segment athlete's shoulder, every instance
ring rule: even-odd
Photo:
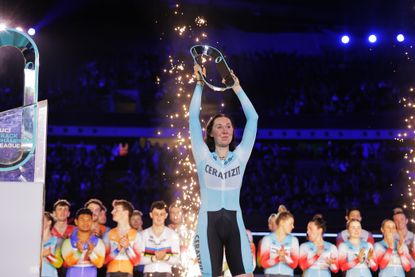
[[[337,248],[333,243],[326,241],[324,241],[325,248],[326,247],[330,249],[335,248],[337,249]]]
[[[377,249],[386,249],[387,247],[387,246],[384,240],[380,240],[382,241],[379,241],[374,244],[374,248]]]
[[[261,242],[264,243],[269,243],[273,240],[275,240],[275,235],[274,233],[270,233],[266,235],[262,238]]]
[[[299,246],[303,249],[310,249],[314,246],[313,245],[311,242],[307,241],[308,242],[304,242]]]
[[[180,240],[180,238],[178,232],[177,232],[174,230],[166,226],[165,228],[165,232],[168,237],[171,237],[175,239]]]
[[[299,241],[297,237],[292,234],[288,234],[287,237],[290,241],[291,239],[291,242],[294,242],[299,243]]]
[[[152,233],[152,228],[150,227],[147,228],[141,231],[142,236],[147,236]]]

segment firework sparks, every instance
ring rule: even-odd
[[[196,26],[200,27],[207,26],[207,20],[201,16],[197,16],[195,20],[195,22]]]
[[[193,74],[189,71],[193,67],[187,67],[184,60],[171,53],[168,57],[168,66],[162,70],[165,80],[161,80],[161,77],[157,77],[156,83],[162,85],[166,88],[165,97],[168,99],[163,103],[167,104],[165,118],[169,120],[169,126],[176,131],[172,135],[173,139],[168,148],[175,150],[170,153],[175,153],[173,159],[176,163],[176,167],[172,173],[172,176],[166,176],[166,178],[171,178],[171,185],[180,192],[180,196],[176,201],[181,207],[184,215],[185,223],[187,228],[193,236],[197,220],[197,214],[200,204],[199,187],[196,180],[196,169],[191,152],[191,148],[190,135],[188,131],[188,106],[193,90],[188,84],[194,84],[195,80]],[[207,32],[201,28],[207,26],[207,20],[201,16],[197,16],[193,24],[177,24],[172,29],[172,33],[176,35],[178,40],[190,39],[190,42],[199,42],[208,38]],[[198,266],[189,256],[188,262],[185,266],[185,272],[181,276],[197,276],[200,274]],[[181,23],[186,21],[180,5],[176,4],[173,9],[172,13],[174,17],[179,17]],[[160,131],[156,134],[163,135]],[[189,239],[188,244],[192,244]],[[191,261],[192,266],[188,263]]]
[[[409,97],[405,97],[401,99],[401,103],[402,103],[405,109],[409,111],[409,115],[404,120],[406,127],[407,131],[398,134],[398,141],[407,143],[409,147],[408,153],[405,153],[404,158],[407,162],[407,167],[405,171],[408,181],[406,193],[407,197],[406,197],[411,203],[404,203],[403,206],[406,209],[415,210],[415,199],[413,196],[413,191],[412,189],[415,185],[415,169],[414,165],[415,161],[415,152],[413,148],[414,144],[414,140],[413,140],[415,132],[414,127],[415,122],[414,120],[413,109],[415,108],[414,97],[414,88],[410,87],[409,90]],[[415,223],[415,219],[411,219],[412,222]],[[401,195],[404,196],[404,194]]]

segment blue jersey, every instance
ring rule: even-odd
[[[360,245],[358,246],[353,244],[348,240],[341,243],[338,248],[339,266],[342,271],[346,271],[346,277],[351,277],[355,276],[364,277],[370,277],[372,276],[370,268],[374,271],[378,270],[377,269],[377,265],[374,259],[369,259],[369,251],[373,251],[373,247],[372,244],[366,241],[360,240]],[[364,252],[363,259],[359,261],[359,253],[363,250]]]
[[[233,210],[240,211],[239,198],[242,182],[243,174],[254,144],[257,130],[257,122],[258,116],[253,106],[243,90],[238,91],[237,95],[242,105],[247,121],[244,131],[242,141],[233,152],[229,152],[225,160],[221,160],[215,152],[210,152],[203,139],[202,129],[200,123],[199,117],[201,105],[202,86],[197,85],[193,95],[189,110],[190,131],[192,148],[193,155],[195,160],[197,169],[200,189],[201,201],[200,211],[216,211],[222,208],[229,210]]]
[[[375,259],[376,259],[380,270],[379,275],[381,277],[405,277],[405,271],[409,271],[411,266],[410,263],[410,258],[407,246],[405,244],[403,247],[403,252],[399,253],[397,249],[398,241],[394,241],[394,247],[392,248],[389,247],[383,239],[382,241],[375,243],[374,248]]]
[[[195,239],[195,246],[203,276],[212,276],[212,271],[219,266],[219,259],[216,261],[211,261],[210,252],[215,253],[212,249],[212,242],[208,243],[208,237],[207,233],[208,225],[208,213],[222,210],[229,211],[235,211],[235,219],[238,232],[234,237],[239,238],[242,256],[242,260],[244,272],[249,273],[253,272],[252,256],[248,239],[243,222],[241,210],[239,202],[240,192],[244,172],[254,144],[256,135],[258,116],[252,104],[242,89],[239,89],[236,94],[242,106],[247,121],[241,142],[234,151],[229,151],[224,160],[221,160],[215,152],[210,152],[208,147],[203,140],[203,135],[199,117],[201,105],[202,86],[197,84],[189,108],[189,118],[192,149],[197,169],[200,189],[201,202]],[[220,265],[222,265],[222,260],[220,260]]]
[[[336,246],[328,242],[324,241],[323,248],[323,252],[318,256],[318,250],[316,246],[313,242],[306,242],[300,245],[300,262],[299,260],[300,268],[304,271],[303,276],[306,277],[315,277],[313,276],[327,277],[331,276],[331,271],[335,273],[338,271],[338,252]],[[329,263],[330,259],[332,261]]]

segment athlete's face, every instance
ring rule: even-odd
[[[308,239],[312,242],[317,241],[321,236],[322,238],[322,229],[317,226],[314,222],[309,222],[307,226],[307,235]]]
[[[393,216],[393,220],[396,226],[396,229],[399,230],[405,230],[406,226],[407,226],[408,220],[404,214],[402,213],[398,213],[400,214],[396,214]]]
[[[113,217],[113,221],[117,222],[117,223],[125,219],[128,219],[128,211],[123,209],[123,206],[121,205],[114,205],[111,213]]]
[[[137,230],[141,230],[142,228],[143,223],[142,218],[140,215],[136,214],[131,217],[130,222],[131,227]]]
[[[107,220],[106,213],[106,211],[105,210],[101,210],[99,214],[98,221],[101,224],[105,225]]]
[[[97,222],[100,214],[101,212],[101,206],[95,203],[90,203],[87,207],[93,214],[92,218],[94,222]]]
[[[285,234],[290,234],[294,228],[294,219],[291,217],[289,217],[285,220],[281,220],[280,223],[279,223],[282,229]]]
[[[66,222],[68,217],[69,217],[70,213],[69,211],[69,207],[65,205],[59,205],[55,208],[54,215],[57,221]]]
[[[360,238],[362,231],[361,223],[358,221],[354,220],[349,223],[348,230],[350,238]]]
[[[165,221],[168,215],[165,209],[160,209],[154,208],[150,213],[150,218],[152,219],[153,225],[158,227],[163,226],[165,225]]]
[[[182,223],[182,212],[180,208],[178,207],[171,207],[169,210],[169,218],[172,224],[178,225]]]
[[[229,146],[229,145],[232,140],[233,136],[233,132],[234,130],[230,119],[226,117],[219,117],[214,120],[212,130],[210,134],[210,136],[214,138],[215,145],[217,146],[224,147]]]
[[[92,227],[93,219],[92,221],[92,216],[87,214],[81,214],[76,220],[75,218],[75,223],[79,230],[79,231],[84,232],[90,232]]]
[[[395,223],[391,220],[387,220],[383,225],[381,228],[381,232],[382,232],[385,238],[393,238],[393,237],[396,232],[396,227]]]
[[[348,216],[346,216],[346,221],[348,221],[354,219],[359,221],[363,220],[362,219],[360,212],[361,211],[355,210],[354,210],[350,212]]]

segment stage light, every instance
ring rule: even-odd
[[[6,30],[7,27],[6,24],[0,23],[0,31],[2,31]]]
[[[368,37],[368,41],[371,43],[375,43],[377,40],[377,39],[376,35],[372,34]]]
[[[28,31],[27,31],[30,36],[36,35],[35,34],[36,32],[34,28],[29,28]]]
[[[350,37],[347,35],[343,35],[341,38],[341,42],[344,44],[348,44],[350,41]]]
[[[396,40],[399,42],[403,42],[405,39],[404,35],[403,34],[399,34],[396,36]]]

